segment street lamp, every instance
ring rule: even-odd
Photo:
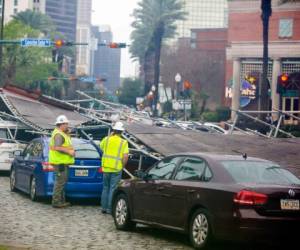
[[[156,89],[155,85],[152,85],[151,90],[153,92],[157,91],[156,90]]]
[[[177,99],[178,99],[178,97],[179,85],[182,80],[182,78],[180,74],[178,72],[175,77],[176,86],[175,87],[174,94],[174,98]]]

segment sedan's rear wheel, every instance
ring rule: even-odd
[[[13,192],[17,191],[16,190],[16,175],[15,170],[16,169],[12,168],[10,174],[10,190]]]
[[[30,185],[30,199],[33,201],[37,201],[36,188],[36,178],[34,177],[32,177]]]
[[[135,227],[135,223],[131,221],[129,206],[127,197],[123,194],[119,194],[115,200],[113,208],[113,215],[116,228],[120,230],[130,230],[134,228]]]
[[[189,234],[190,240],[192,244],[195,249],[204,249],[208,244],[212,236],[211,233],[211,228],[208,213],[203,209],[197,209],[191,218],[189,230]]]

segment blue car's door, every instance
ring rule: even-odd
[[[24,172],[24,183],[26,187],[26,189],[29,193],[32,178],[36,169],[37,168],[38,168],[42,161],[42,153],[43,147],[42,143],[38,140],[34,141],[33,140],[33,144],[32,148],[29,153],[27,158],[25,159]]]
[[[26,165],[32,151],[34,143],[32,142],[27,145],[27,146],[24,150],[21,156],[16,158],[15,170],[16,172],[16,183],[17,187],[24,191],[27,191],[26,172]]]

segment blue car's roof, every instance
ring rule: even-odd
[[[43,137],[37,138],[32,141],[37,141],[42,142],[44,146],[43,148],[43,152],[46,159],[48,159],[48,155],[49,147],[50,137],[44,136]],[[76,138],[72,138],[72,143],[76,145],[81,144],[92,144],[96,149],[97,147],[97,151],[101,154],[101,150],[100,149],[96,144],[91,142],[91,141],[84,139]]]
[[[75,144],[90,143],[90,141],[85,139],[77,138],[72,138],[72,142]],[[51,137],[41,137],[37,139],[34,140],[39,140],[40,142],[40,140],[47,144],[49,144],[50,138]]]

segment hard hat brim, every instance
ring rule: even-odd
[[[118,131],[125,131],[125,129],[116,128],[112,128],[113,130]]]
[[[56,122],[55,125],[65,124],[69,124],[69,121],[66,121],[62,122]]]

